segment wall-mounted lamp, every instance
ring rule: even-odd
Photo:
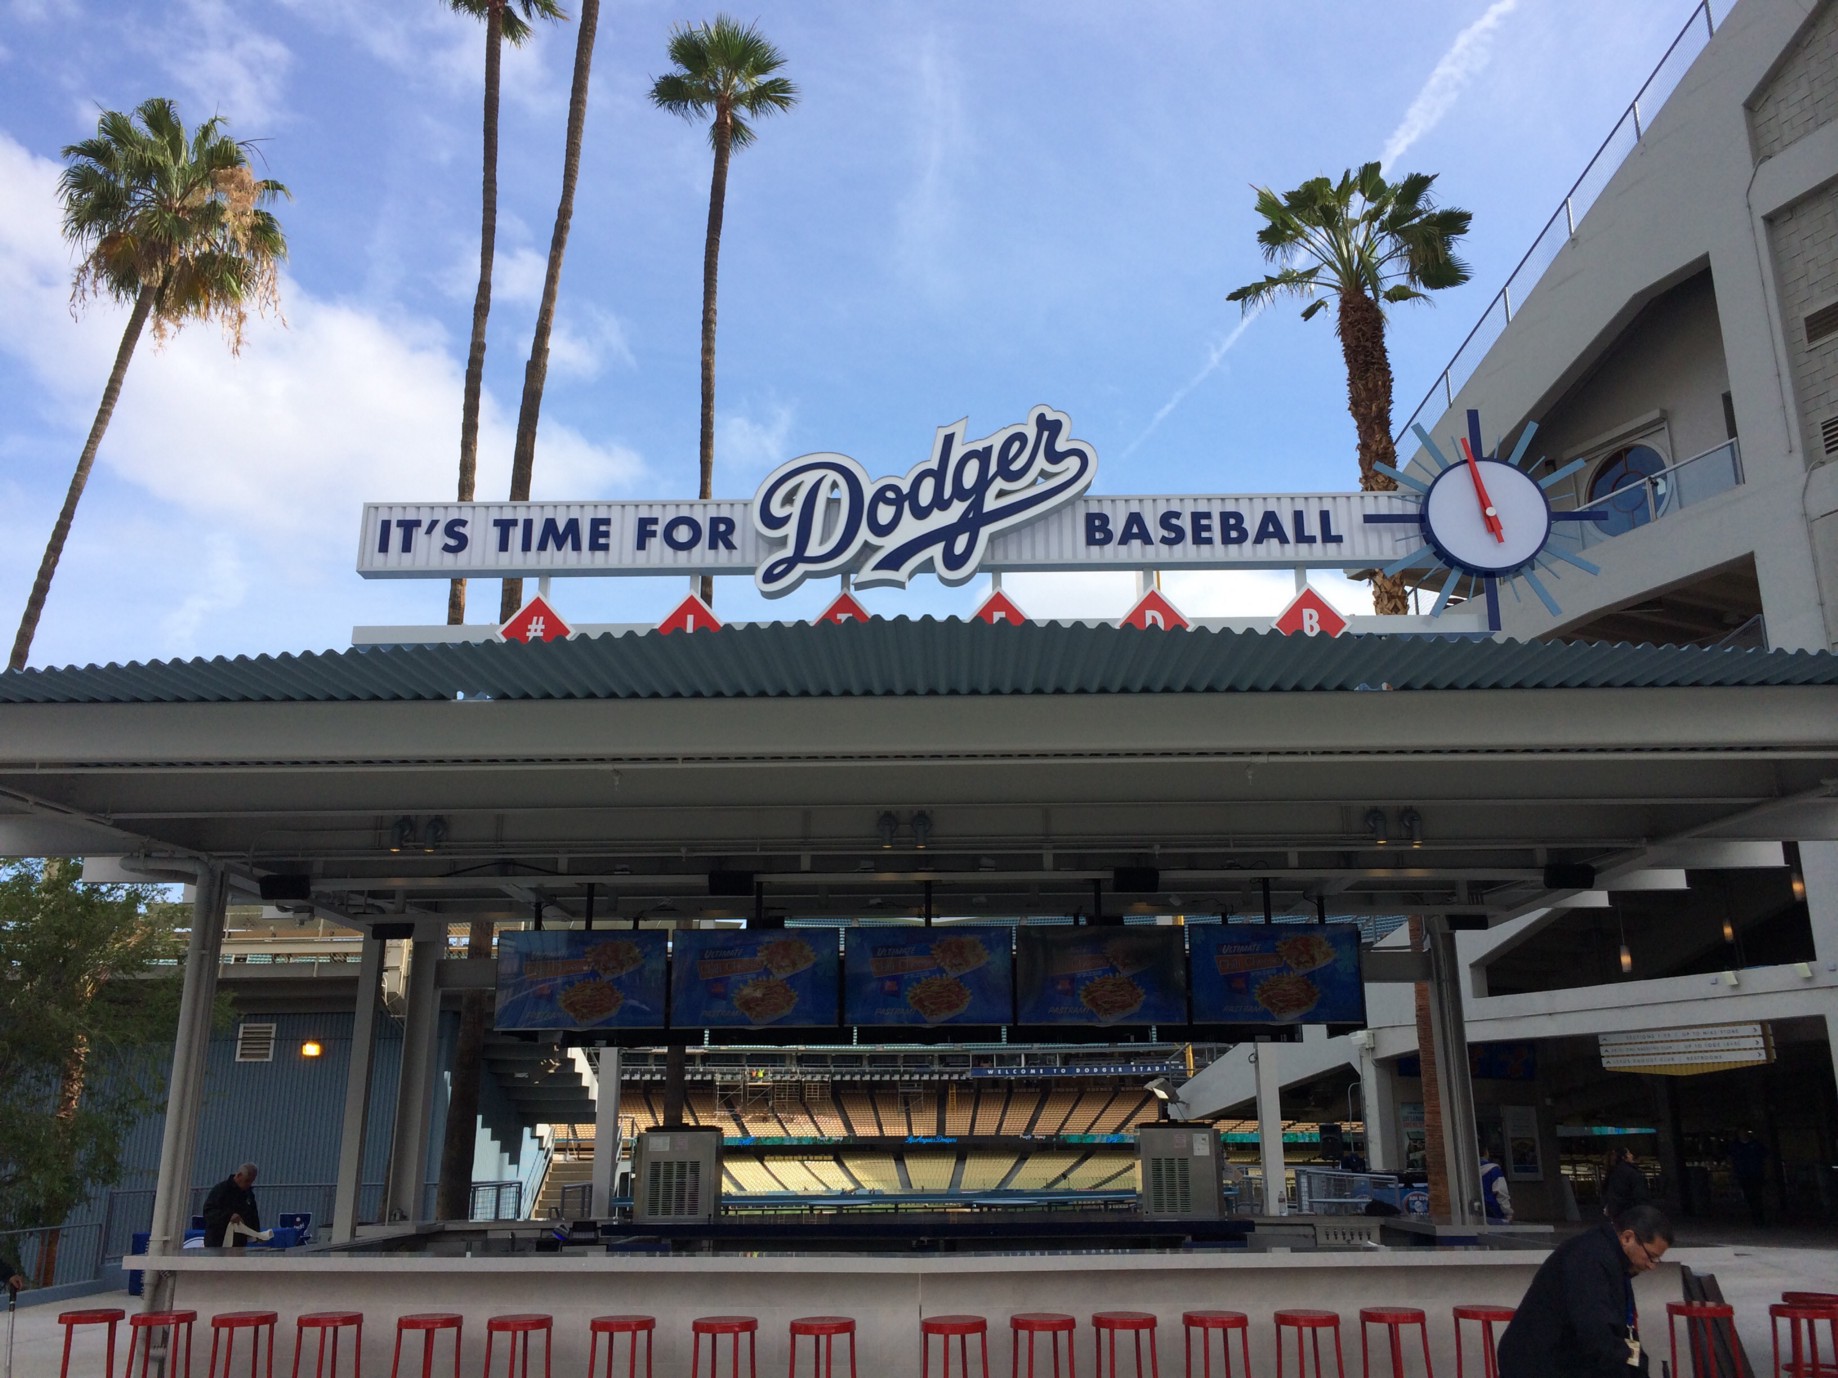
[[[932,829],[932,821],[928,812],[920,811],[913,815],[911,825],[916,849],[923,850],[927,848]]]
[[[892,811],[882,811],[877,820],[876,827],[883,849],[890,849],[894,846],[899,827],[899,820]]]
[[[1399,817],[1400,826],[1413,848],[1420,848],[1422,844],[1422,817],[1415,808],[1408,808]]]
[[[416,827],[413,818],[405,815],[398,818],[391,827],[389,850],[393,853],[398,853],[413,845],[416,839]]]
[[[1375,807],[1370,809],[1365,816],[1364,825],[1375,846],[1386,846],[1389,840],[1387,819],[1383,810]]]
[[[447,838],[448,828],[446,819],[442,816],[437,816],[428,820],[422,831],[421,844],[424,852],[431,853],[437,851]]]
[[[301,1044],[300,1055],[304,1058],[319,1058],[323,1052],[322,1044],[316,1040],[306,1040]]]

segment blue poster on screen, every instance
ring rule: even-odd
[[[527,931],[505,933],[499,938],[497,966],[496,1028],[505,1030],[662,1029],[665,1025],[666,935],[658,931],[609,932],[568,930],[543,932]]]
[[[1364,994],[1360,970],[1359,929],[1352,924],[1316,926],[1284,925],[1272,926],[1227,925],[1190,928],[1193,1013],[1195,1023],[1262,1023],[1357,1024],[1365,1021]]]
[[[863,1026],[914,1025],[1005,1025],[1013,1023],[1011,929],[1005,927],[954,925],[926,929],[903,927],[850,929],[845,960],[846,1023]]]
[[[1182,931],[1174,928],[1086,928],[1023,928],[1017,931],[1017,1023],[1102,1026],[1186,1023],[1188,1011]]]
[[[840,963],[839,933],[834,929],[801,930],[690,930],[677,932],[673,954],[671,1027],[680,1028],[836,1026],[839,1022],[838,982]]]

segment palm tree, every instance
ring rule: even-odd
[[[600,0],[582,0],[567,127],[561,190],[530,358],[527,363],[516,434],[509,498],[513,501],[527,501],[530,495],[537,433],[549,354],[550,337],[578,179],[593,50]],[[522,603],[522,579],[506,579],[502,585],[500,622],[509,621]]]
[[[729,161],[733,150],[747,146],[756,138],[750,120],[790,109],[799,97],[795,84],[774,74],[784,65],[784,56],[752,25],[744,27],[728,16],[718,15],[712,24],[674,27],[667,52],[676,69],[654,81],[650,96],[656,106],[688,119],[711,115],[710,136],[714,156],[705,247],[701,339],[700,498],[712,496],[716,311],[718,263]],[[712,579],[705,575],[700,589],[704,601],[713,603]]]
[[[101,295],[132,305],[105,389],[26,604],[8,665],[14,671],[25,666],[52,580],[137,343],[150,320],[157,342],[192,320],[214,320],[224,329],[232,355],[240,352],[249,308],[278,311],[278,267],[287,250],[281,225],[263,205],[289,193],[278,181],[255,178],[248,159],[253,146],[224,135],[222,119],[213,116],[188,135],[172,101],[154,97],[130,112],[103,111],[94,137],[63,149],[67,165],[59,180],[64,236],[81,256],[73,279],[73,305]]]
[[[533,22],[539,18],[558,20],[566,18],[557,0],[446,0],[455,12],[486,20],[480,266],[464,389],[457,500],[470,503],[475,496],[478,429],[495,245],[501,54],[504,42],[519,46],[533,34]],[[448,621],[455,626],[465,621],[465,580],[453,580],[450,585]]]
[[[1347,372],[1349,409],[1357,429],[1361,489],[1390,492],[1397,484],[1375,466],[1395,466],[1396,453],[1390,434],[1392,377],[1385,340],[1385,306],[1427,298],[1427,292],[1455,287],[1469,280],[1470,270],[1454,253],[1455,241],[1467,232],[1472,216],[1464,210],[1435,207],[1429,193],[1436,177],[1415,172],[1394,183],[1386,180],[1377,161],[1333,181],[1320,176],[1281,196],[1266,188],[1256,188],[1256,211],[1264,222],[1256,235],[1266,261],[1281,266],[1278,272],[1227,294],[1249,312],[1288,295],[1309,299],[1301,318],[1310,319],[1327,305],[1327,297],[1338,298],[1337,328]],[[1405,613],[1409,607],[1402,576],[1374,576],[1374,605],[1378,613]]]

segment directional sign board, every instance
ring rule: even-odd
[[[1770,1029],[1763,1023],[1737,1023],[1600,1034],[1599,1041],[1600,1056],[1605,1070],[1685,1075],[1737,1067],[1766,1065],[1775,1059]]]

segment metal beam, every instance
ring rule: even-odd
[[[380,983],[385,947],[383,940],[367,939],[363,942],[359,966],[351,1048],[343,1111],[332,1234],[333,1242],[347,1242],[355,1238],[374,1059],[376,1018],[380,1002]]]

